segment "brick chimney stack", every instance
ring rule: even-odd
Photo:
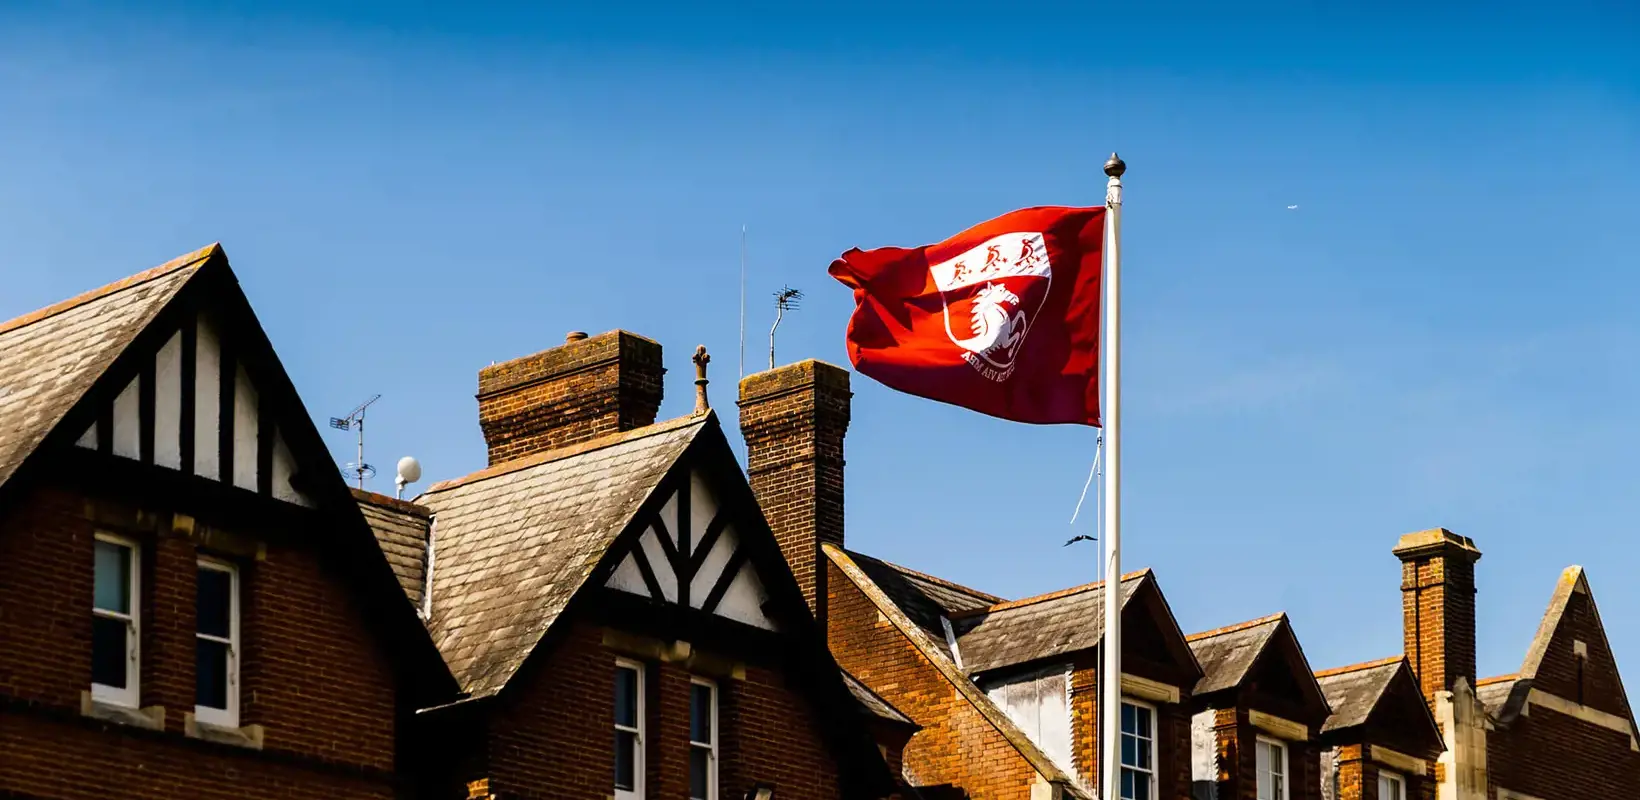
[[[850,372],[822,361],[809,360],[745,377],[739,385],[740,426],[748,449],[748,471],[751,485],[782,549],[817,619],[825,622],[825,563],[819,546],[826,541],[842,547],[844,540],[844,441],[850,418]]]
[[[1449,690],[1459,677],[1464,677],[1472,688],[1476,680],[1476,606],[1475,565],[1482,555],[1471,540],[1440,528],[1403,535],[1393,552],[1403,563],[1402,587],[1405,653],[1416,672],[1426,699],[1433,704],[1437,692]]]
[[[663,389],[662,347],[659,343],[620,329],[596,336],[572,331],[562,346],[481,369],[478,396],[480,425],[488,446],[490,466],[595,438],[652,424],[660,406]]]

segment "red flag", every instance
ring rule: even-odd
[[[1098,378],[1101,254],[1106,208],[1037,207],[1016,211],[978,225],[940,243],[911,249],[850,250],[830,266],[830,274],[853,289],[857,306],[846,333],[849,356],[856,370],[894,389],[1010,420],[1041,424],[1068,423],[1099,425]]]

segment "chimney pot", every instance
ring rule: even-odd
[[[571,343],[584,340],[589,338],[587,333],[582,331],[572,331],[566,334],[566,343]]]

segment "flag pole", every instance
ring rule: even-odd
[[[1121,799],[1120,739],[1121,735],[1121,644],[1120,445],[1120,226],[1124,162],[1114,152],[1103,167],[1107,177],[1107,213],[1102,282],[1104,289],[1103,330],[1101,340],[1101,362],[1103,374],[1104,503],[1103,534],[1105,565],[1104,596],[1103,679],[1100,694],[1102,728],[1098,739],[1102,752],[1099,773],[1103,800]]]

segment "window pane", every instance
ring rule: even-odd
[[[100,617],[93,617],[92,667],[92,679],[94,683],[121,689],[126,688],[129,662],[127,648],[128,624],[122,620]]]
[[[1279,775],[1272,777],[1272,800],[1285,800],[1286,796],[1285,789],[1285,778]]]
[[[196,638],[196,705],[210,708],[228,709],[228,700],[229,648],[227,644]]]
[[[615,679],[615,724],[637,728],[637,713],[638,674],[636,670],[626,667],[617,667]]]
[[[1140,773],[1135,775],[1133,790],[1130,800],[1149,800],[1150,794],[1151,777],[1149,775]]]
[[[1151,724],[1151,709],[1143,707],[1135,707],[1136,718],[1138,726],[1137,730],[1140,735],[1150,739],[1153,735]]]
[[[196,608],[197,628],[200,633],[228,639],[231,635],[232,591],[232,574],[226,571],[201,567],[198,571],[196,589]]]
[[[1121,708],[1121,731],[1125,733],[1135,733],[1136,715],[1136,707],[1124,703]]]
[[[1123,769],[1122,773],[1121,782],[1121,795],[1124,800],[1136,800],[1135,795],[1135,791],[1136,775],[1130,770]]]
[[[1273,745],[1269,747],[1270,754],[1269,759],[1271,771],[1278,775],[1284,775],[1286,770],[1284,762],[1285,754],[1285,748],[1278,745]]]
[[[1147,770],[1152,768],[1151,757],[1151,751],[1152,743],[1147,740],[1138,740],[1137,745],[1138,757],[1135,766]]]
[[[710,752],[707,748],[692,747],[690,755],[690,800],[706,800],[710,797],[709,793],[710,763]]]
[[[616,731],[615,738],[615,788],[630,791],[636,789],[636,759],[637,737],[635,733],[623,731]]]
[[[1138,756],[1136,740],[1132,736],[1125,735],[1121,737],[1121,751],[1120,756],[1122,765],[1139,766],[1137,760]]]
[[[131,614],[130,601],[130,578],[131,548],[99,540],[95,544],[95,574],[94,603],[96,608],[127,614]]]
[[[692,684],[691,709],[691,741],[706,744],[712,744],[712,721],[715,711],[713,700],[713,687],[699,684]]]

